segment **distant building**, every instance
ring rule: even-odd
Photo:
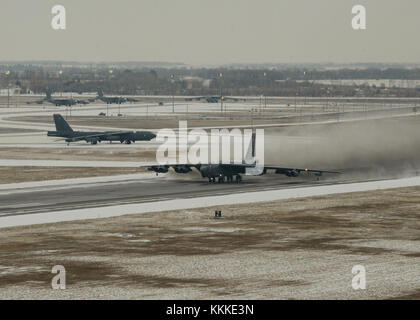
[[[15,95],[19,95],[21,92],[21,88],[19,87],[13,87],[11,88],[0,88],[0,96],[4,96],[11,95],[9,96]]]
[[[206,79],[199,77],[190,76],[186,76],[181,78],[181,80],[185,81],[187,83],[187,87],[188,89],[192,89],[195,83],[202,87],[207,87],[207,89],[210,85],[212,80],[210,79]]]

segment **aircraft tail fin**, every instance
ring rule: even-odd
[[[254,161],[255,155],[255,146],[256,134],[254,133],[253,132],[251,138],[250,142],[245,158],[246,163],[251,163]]]
[[[57,132],[73,132],[73,130],[64,118],[59,114],[54,114],[54,120]]]

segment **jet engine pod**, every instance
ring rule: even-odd
[[[286,176],[291,177],[298,177],[300,173],[300,171],[295,169],[291,170],[290,170],[286,172]]]
[[[147,170],[156,172],[157,173],[167,173],[168,171],[168,167],[166,166],[153,166],[148,168],[147,169]]]
[[[175,166],[174,169],[176,173],[184,173],[184,174],[192,171],[192,169],[190,167],[186,166]]]

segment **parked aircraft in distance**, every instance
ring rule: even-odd
[[[195,100],[197,101],[204,100],[209,103],[216,103],[220,102],[220,100],[226,101],[227,100],[231,100],[236,102],[239,101],[245,101],[245,99],[238,98],[232,97],[223,96],[217,95],[219,96],[201,96],[188,98],[184,99],[187,101],[191,101]]]
[[[132,98],[127,98],[119,96],[104,96],[101,88],[99,88],[98,91],[98,95],[95,99],[100,100],[108,104],[119,104],[127,102],[137,102],[137,100]]]
[[[78,104],[88,104],[89,102],[85,100],[81,100],[70,98],[52,98],[51,91],[47,90],[46,93],[46,97],[43,99],[34,102],[40,104],[41,104],[45,102],[48,102],[57,106],[72,106]],[[28,105],[32,102],[27,102]]]
[[[48,131],[47,136],[58,137],[64,138],[68,145],[70,142],[85,141],[92,144],[96,144],[102,141],[118,141],[122,143],[130,144],[136,141],[149,141],[155,138],[157,136],[153,133],[148,131],[107,131],[101,132],[79,131],[74,131],[63,117],[59,114],[54,114],[54,120],[56,128],[56,131]]]

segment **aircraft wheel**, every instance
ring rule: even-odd
[[[225,181],[224,180],[224,176],[222,176],[218,178],[218,183],[224,183]]]
[[[241,176],[240,175],[236,175],[236,183],[240,183],[242,180]]]

